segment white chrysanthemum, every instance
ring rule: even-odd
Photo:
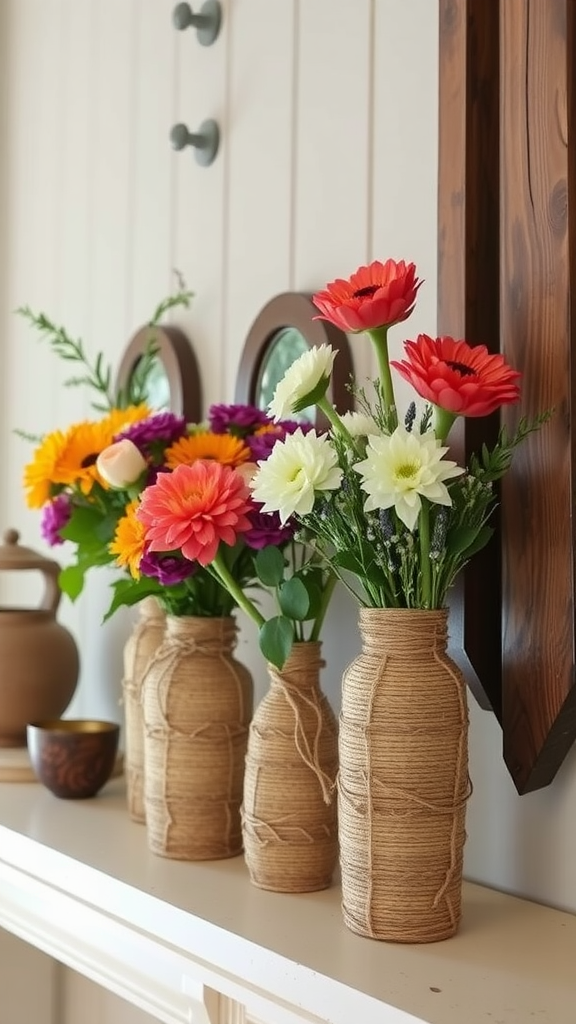
[[[372,434],[379,434],[378,428],[373,418],[367,414],[351,411],[341,415],[341,420],[351,436],[355,438],[367,437]]]
[[[337,464],[337,455],[326,435],[317,435],[314,430],[305,433],[299,428],[294,433],[277,442],[268,458],[259,463],[259,469],[251,484],[252,497],[263,505],[263,512],[279,512],[281,521],[285,522],[295,513],[306,515],[312,511],[316,493],[339,488],[343,472]]]
[[[421,436],[417,431],[409,432],[401,425],[390,435],[369,436],[366,459],[356,464],[353,468],[362,475],[361,486],[368,496],[364,506],[366,511],[394,507],[398,516],[411,532],[416,525],[421,507],[421,496],[437,504],[450,506],[453,502],[443,481],[461,475],[465,471],[454,462],[442,459],[448,448],[442,446],[431,430]]]
[[[335,355],[335,351],[326,343],[306,351],[290,365],[281,381],[277,385],[272,399],[269,405],[269,413],[276,421],[290,417],[297,412],[314,402],[306,401],[323,381],[325,381],[324,394],[329,382]]]

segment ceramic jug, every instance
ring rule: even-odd
[[[61,596],[58,580],[60,567],[57,563],[18,543],[19,533],[11,528],[4,533],[0,553],[0,571],[25,570],[37,570],[44,576],[44,592],[39,608],[0,607],[0,747],[26,747],[26,724],[36,721],[61,717],[75,692],[79,673],[79,656],[75,641],[69,631],[57,621],[56,614]]]

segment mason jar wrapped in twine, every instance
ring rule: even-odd
[[[143,690],[145,773],[145,812],[149,847],[155,854],[176,859],[199,860],[232,857],[242,852],[242,838],[240,817],[248,728],[253,706],[253,688],[250,672],[232,656],[238,631],[233,618],[175,617],[167,615],[165,639],[149,663]]]
[[[343,919],[351,931],[377,939],[412,943],[444,940],[456,932],[461,916],[462,863],[465,838],[465,810],[470,791],[467,742],[468,718],[465,683],[462,674],[447,654],[447,611],[360,609],[362,652],[344,673],[339,745],[340,761],[338,793]]]
[[[142,682],[151,656],[155,653],[163,638],[165,627],[165,615],[156,598],[150,597],[142,600],[138,606],[139,616],[125,645],[123,655],[124,672],[122,685],[125,721],[125,771],[127,790],[127,804],[130,817],[135,821],[141,823],[145,822],[144,795],[144,725],[142,707]]]
[[[281,672],[269,664],[270,688],[256,710],[250,728],[244,787],[243,824],[245,857],[251,880],[258,887],[279,892],[305,892],[323,889],[330,886],[338,855],[335,785],[338,760],[336,718],[319,684],[320,669],[324,664],[320,655],[320,642],[295,643]]]

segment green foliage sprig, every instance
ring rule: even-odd
[[[98,399],[91,402],[91,407],[99,412],[140,404],[146,398],[146,385],[158,353],[158,347],[152,335],[126,386],[115,388],[113,384],[113,372],[110,364],[105,362],[103,354],[99,352],[93,362],[88,355],[81,338],[73,339],[63,326],[58,325],[44,313],[35,313],[28,305],[17,308],[16,313],[22,316],[34,327],[56,355],[64,361],[79,364],[83,369],[81,375],[68,377],[63,384],[68,387],[82,386],[96,392]],[[168,311],[178,307],[188,308],[194,293],[187,289],[181,272],[176,271],[178,290],[168,296],[157,305],[147,326],[157,328]]]

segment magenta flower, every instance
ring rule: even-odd
[[[267,460],[276,442],[284,440],[286,436],[292,434],[299,428],[304,434],[313,428],[313,424],[305,421],[300,422],[295,420],[283,420],[245,439],[251,453],[252,461],[257,462]]]
[[[159,442],[166,445],[172,444],[186,434],[186,418],[169,412],[163,412],[151,416],[145,419],[132,424],[115,436],[114,441],[125,439],[132,441],[143,453],[147,455],[147,449],[152,445]]]
[[[258,504],[257,509],[248,513],[248,518],[251,524],[250,528],[244,535],[244,539],[247,545],[256,551],[271,545],[278,547],[282,546],[293,539],[297,526],[293,519],[289,519],[286,523],[282,524],[278,512],[266,513],[261,511],[262,506]]]
[[[211,432],[220,434],[227,433],[243,438],[253,433],[255,429],[270,422],[270,419],[264,411],[252,405],[234,404],[212,404],[209,410],[208,417]]]
[[[64,539],[60,533],[61,529],[68,523],[72,513],[72,509],[69,497],[66,494],[62,493],[43,506],[40,528],[42,536],[50,546],[54,546],[64,543]]]
[[[157,579],[163,587],[177,584],[194,575],[198,568],[198,563],[176,555],[153,552],[149,551],[143,555],[139,567],[141,573],[146,576]]]

